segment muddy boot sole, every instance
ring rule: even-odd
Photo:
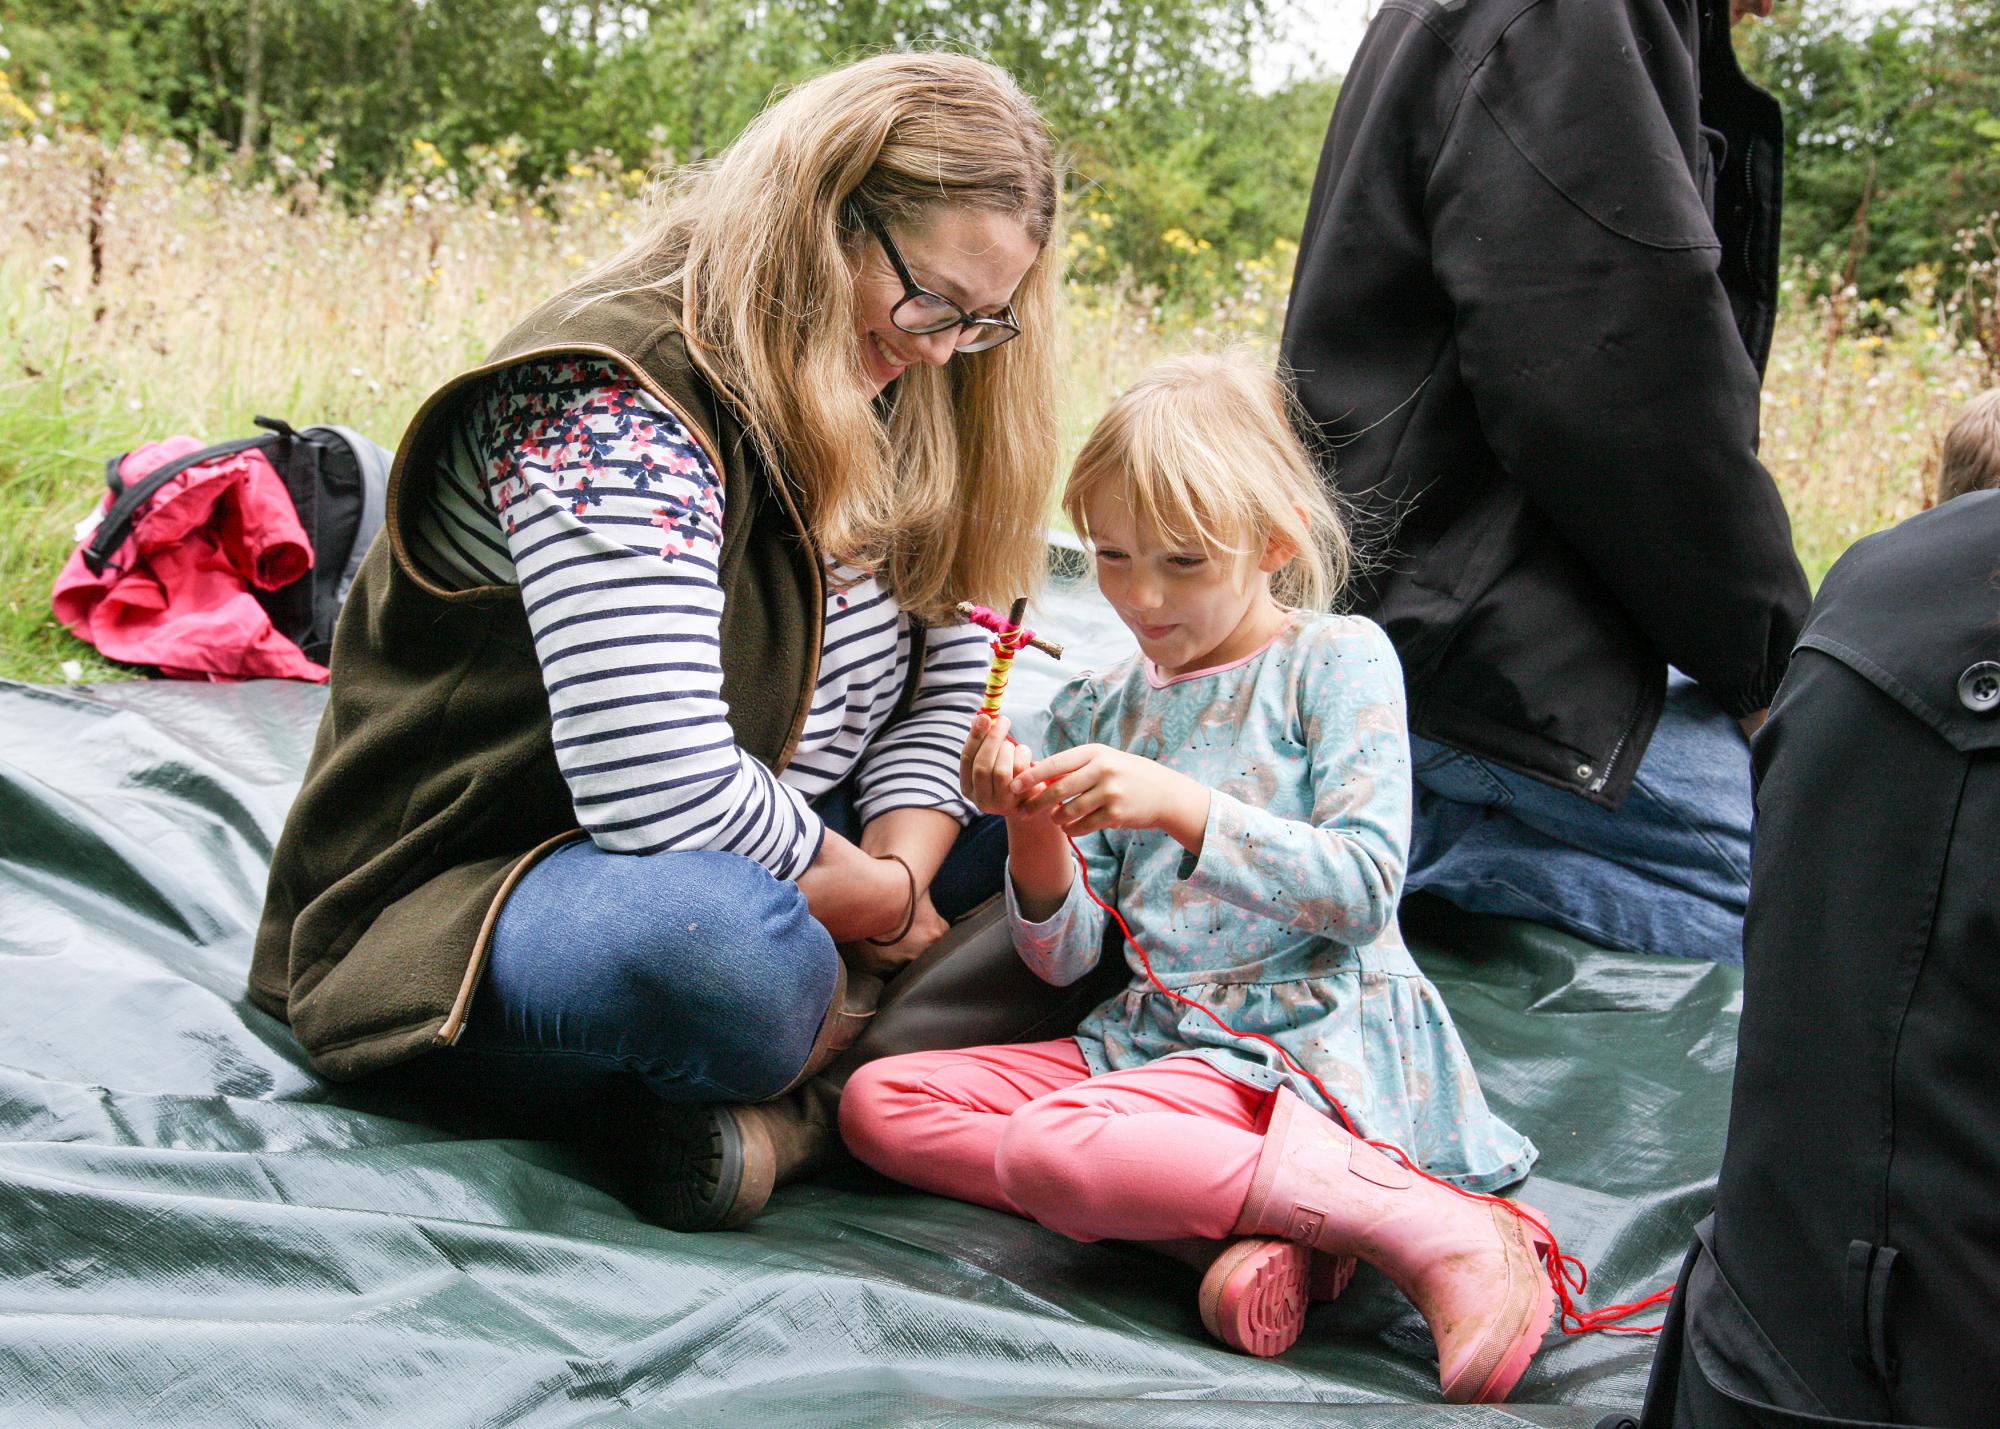
[[[1259,1238],[1237,1241],[1225,1249],[1206,1272],[1197,1297],[1203,1327],[1225,1345],[1256,1357],[1280,1355],[1294,1344],[1302,1332],[1307,1302],[1310,1252],[1303,1246],[1283,1240]]]
[[[652,1117],[648,1147],[642,1155],[636,1197],[637,1207],[647,1219],[666,1228],[687,1232],[738,1228],[757,1217],[770,1197],[773,1181],[772,1159],[766,1138],[732,1106],[721,1105],[670,1104],[659,1107]]]

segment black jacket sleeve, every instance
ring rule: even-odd
[[[1425,192],[1436,275],[1454,307],[1459,361],[1489,447],[1666,656],[1737,717],[1765,706],[1779,681],[1809,600],[1780,495],[1756,455],[1760,379],[1737,331],[1718,270],[1720,250],[1697,180],[1704,160],[1695,78],[1693,20],[1685,0],[1545,0],[1524,10],[1477,68],[1445,131]]]

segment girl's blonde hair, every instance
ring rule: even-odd
[[[807,521],[823,550],[879,573],[904,608],[930,620],[945,620],[958,599],[997,605],[1029,589],[1044,570],[1044,520],[1059,447],[1055,387],[1062,360],[1060,172],[1046,128],[1032,103],[1002,69],[958,53],[926,52],[877,55],[803,83],[769,106],[720,155],[677,176],[632,244],[568,290],[577,310],[610,294],[649,291],[678,313],[693,355],[739,406],[759,451],[803,490]],[[856,265],[872,239],[857,217],[919,230],[947,204],[1017,216],[1040,250],[1012,299],[1022,334],[1000,348],[905,370],[879,408],[867,395],[856,334]]]
[[[1190,544],[1214,552],[1256,558],[1274,537],[1297,553],[1272,579],[1272,596],[1286,607],[1329,610],[1347,585],[1354,557],[1348,532],[1295,431],[1290,394],[1269,366],[1243,350],[1179,356],[1154,366],[1117,398],[1089,436],[1074,463],[1063,497],[1064,510],[1077,531],[1088,538],[1087,507],[1100,492],[1126,502],[1136,521],[1169,542]]]

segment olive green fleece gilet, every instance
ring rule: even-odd
[[[463,419],[483,378],[538,357],[570,355],[611,359],[686,424],[722,477],[726,517],[718,569],[724,598],[720,658],[730,723],[740,746],[776,771],[790,760],[816,681],[824,617],[823,570],[790,486],[760,459],[731,406],[699,369],[677,325],[650,296],[627,294],[565,317],[555,303],[537,310],[502,340],[485,363],[444,385],[424,403],[404,436],[389,481],[385,527],[361,566],[335,630],[329,696],[302,788],[276,847],[248,985],[254,1003],[288,1022],[320,1074],[350,1080],[454,1041],[462,1029],[501,900],[537,857],[580,833],[552,745],[551,714],[518,586],[442,590],[415,571],[406,552],[446,439]]]

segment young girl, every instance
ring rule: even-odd
[[[1077,980],[1099,959],[1111,903],[1131,927],[1133,982],[1063,1041],[903,1055],[863,1066],[846,1087],[841,1128],[857,1157],[900,1181],[1025,1216],[1078,1240],[1237,1241],[1213,1260],[1200,1293],[1204,1324],[1233,1347],[1275,1355],[1298,1336],[1308,1284],[1337,1290],[1343,1257],[1377,1265],[1424,1312],[1439,1346],[1441,1387],[1452,1402],[1504,1399],[1537,1347],[1554,1308],[1536,1234],[1516,1215],[1420,1178],[1342,1130],[1314,1082],[1289,1069],[1273,1042],[1338,1098],[1364,1137],[1392,1141],[1433,1174],[1481,1192],[1519,1180],[1537,1156],[1532,1144],[1490,1112],[1441,998],[1411,959],[1395,923],[1410,821],[1411,787],[1399,663],[1383,631],[1363,618],[1323,615],[1347,573],[1348,543],[1290,426],[1278,381],[1247,357],[1186,357],[1157,367],[1115,403],[1081,451],[1064,497],[1068,515],[1094,548],[1099,589],[1139,641],[1135,658],[1069,683],[1053,701],[1045,758],[1009,741],[1006,718],[976,720],[960,764],[966,795],[1008,821],[1010,917],[1017,950],[1038,976],[1059,986]],[[1234,1037],[1190,1002],[1269,1042]]]

